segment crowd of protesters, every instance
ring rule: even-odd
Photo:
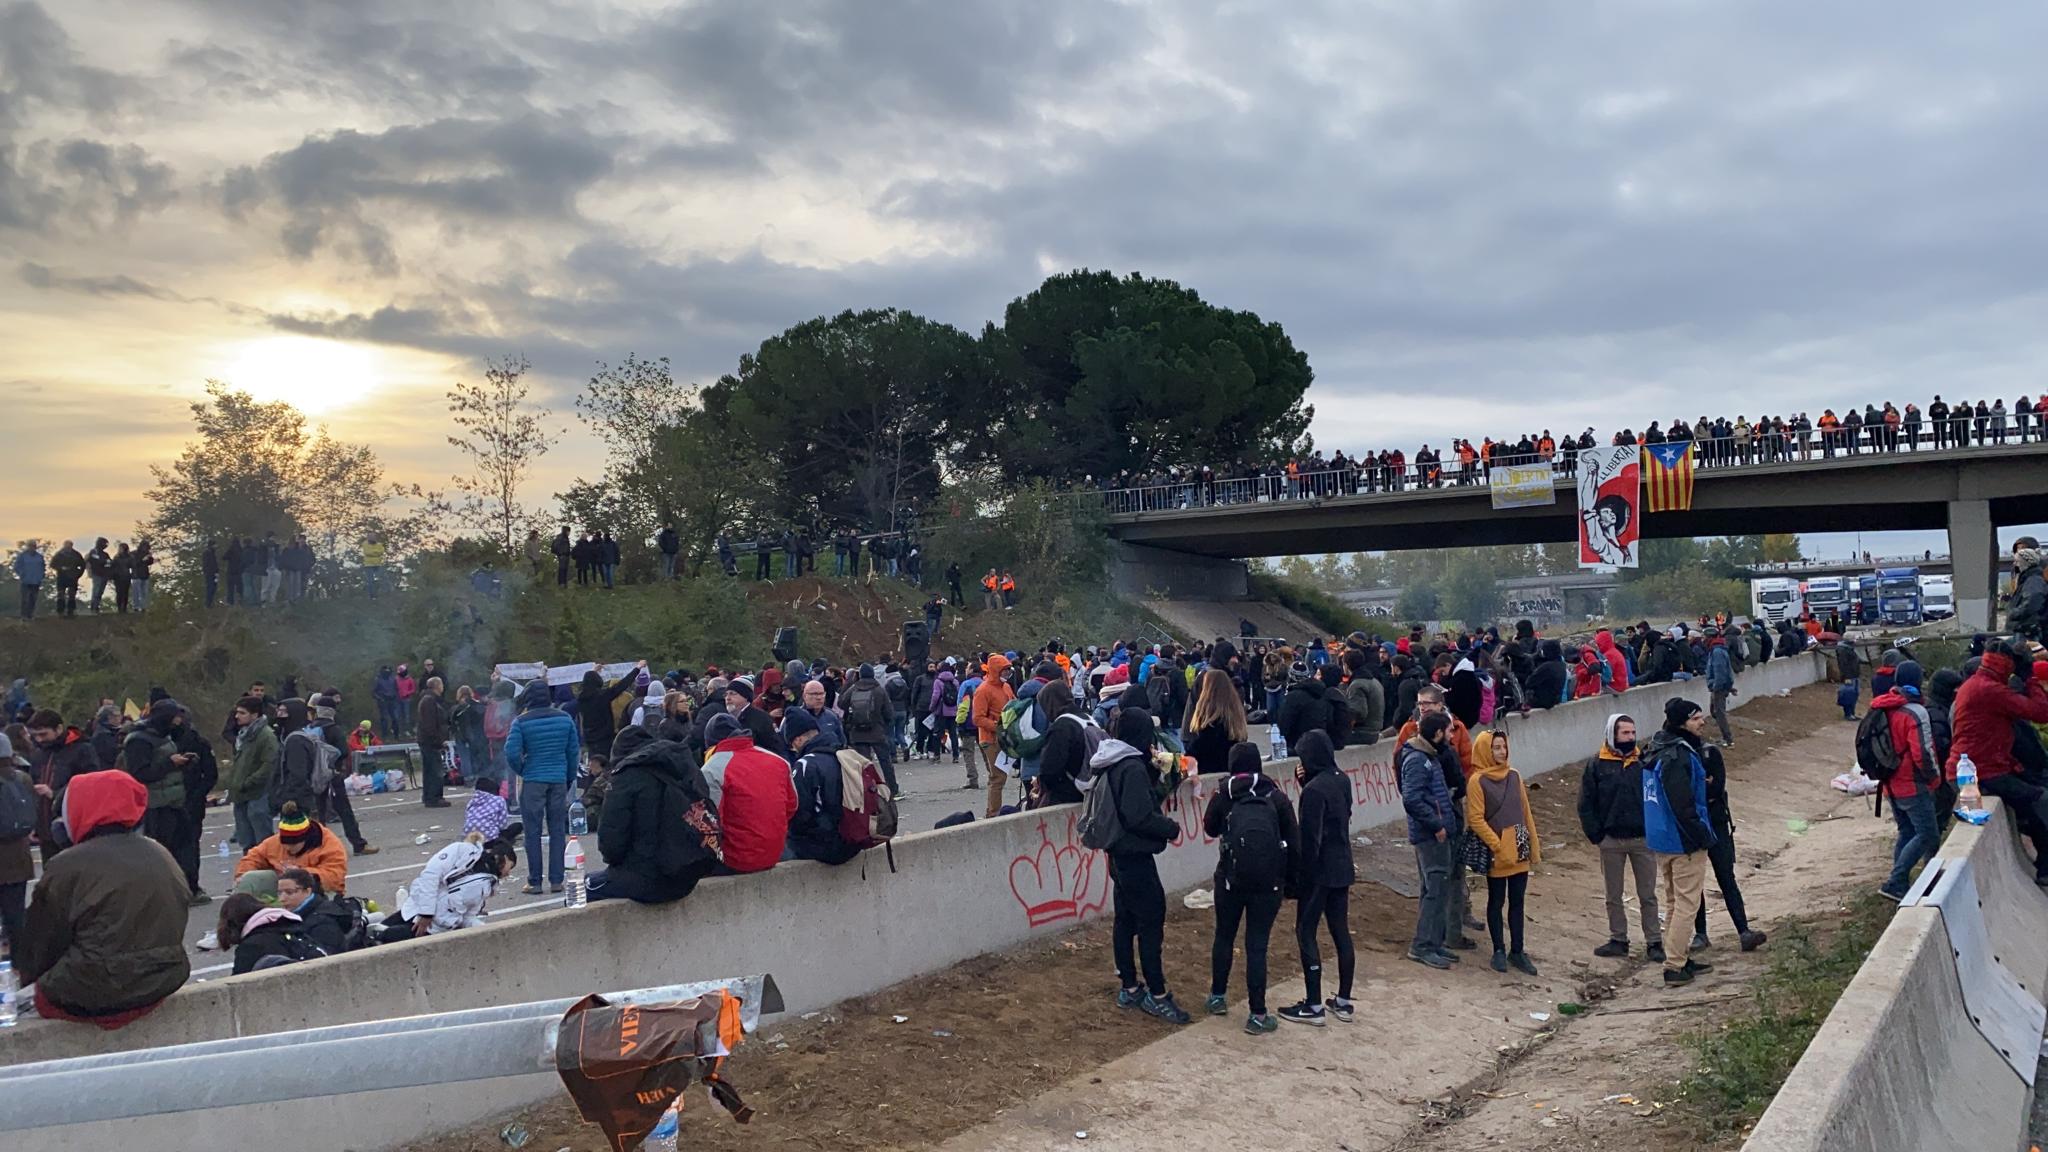
[[[1084,478],[1082,487],[1101,492],[1112,511],[1152,510],[1488,484],[1494,467],[1549,465],[1557,477],[1576,477],[1578,454],[1601,443],[1592,427],[1557,437],[1549,429],[1508,438],[1452,439],[1447,449],[1423,444],[1411,454],[1399,448],[1325,454],[1319,450],[1279,463],[1178,466]],[[1917,405],[1872,404],[1811,417],[1805,412],[1776,416],[1682,419],[1610,433],[1608,445],[1691,443],[1696,466],[1713,468],[1809,461],[1817,457],[1959,449],[2048,439],[2048,398],[2018,397],[2009,408],[2003,400],[1946,403],[1938,394],[1924,411]]]
[[[473,782],[462,839],[434,853],[388,917],[373,923],[348,887],[348,857],[377,851],[359,838],[349,806],[347,753],[376,741],[375,725],[345,727],[340,690],[250,685],[215,738],[161,687],[133,717],[105,701],[83,726],[33,702],[25,679],[9,688],[0,788],[26,786],[36,799],[34,830],[0,846],[0,925],[39,1014],[115,1027],[147,1012],[189,977],[185,910],[212,899],[198,884],[198,829],[209,804],[232,805],[240,857],[216,933],[239,973],[477,924],[526,851],[528,893],[562,892],[573,805],[588,813],[602,867],[587,878],[590,899],[681,900],[706,876],[761,871],[791,859],[844,865],[894,834],[899,761],[953,757],[984,816],[1080,802],[1106,853],[1115,906],[1112,939],[1119,1005],[1185,1023],[1163,967],[1165,896],[1155,858],[1181,834],[1163,807],[1188,774],[1220,777],[1201,819],[1217,842],[1215,929],[1206,1011],[1225,1015],[1239,941],[1244,951],[1247,1032],[1355,1018],[1356,957],[1349,924],[1351,789],[1335,759],[1342,748],[1389,740],[1421,891],[1407,959],[1444,970],[1487,942],[1494,971],[1535,975],[1526,898],[1546,848],[1502,718],[1601,695],[1615,702],[1578,783],[1579,830],[1600,853],[1610,938],[1596,956],[1629,956],[1632,930],[1673,987],[1707,970],[1706,877],[1713,876],[1742,949],[1763,946],[1735,876],[1725,710],[1739,668],[1819,647],[1829,653],[1864,767],[1892,805],[1899,838],[1881,892],[1897,899],[1936,846],[1967,755],[1983,792],[2002,798],[2036,848],[2039,883],[2048,888],[2048,652],[2040,647],[2040,549],[2019,541],[2010,640],[1978,636],[1967,663],[1926,673],[1905,648],[1875,661],[1868,712],[1856,715],[1863,664],[1838,635],[1717,620],[1599,632],[1577,643],[1532,627],[1340,639],[1068,646],[1056,638],[1031,651],[933,653],[848,667],[789,659],[743,670],[587,672],[578,683],[447,685],[431,659],[384,721],[430,754],[423,803],[442,807],[434,766],[450,766]],[[1274,1012],[1265,1000],[1270,931],[1290,898],[1307,995]],[[1704,677],[1710,705],[1679,697],[1641,719],[1626,711],[1631,686]],[[1279,755],[1293,756],[1294,800],[1268,772]],[[1866,763],[1865,730],[1881,725],[1889,751]],[[1483,876],[1484,917],[1474,916],[1470,874]],[[971,807],[939,823],[976,820]]]

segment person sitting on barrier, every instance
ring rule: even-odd
[[[657,739],[649,729],[634,724],[621,731],[613,741],[611,781],[598,828],[598,850],[607,867],[588,876],[589,900],[622,899],[651,904],[683,899],[719,863],[721,847],[719,825],[704,778],[682,743]]]
[[[148,805],[147,788],[130,774],[117,769],[74,776],[65,794],[59,835],[76,843],[49,861],[28,905],[22,938],[13,944],[12,963],[21,986],[35,985],[37,1011],[46,1018],[85,1021],[106,1029],[118,1028],[146,1014],[185,983],[191,971],[184,943],[190,886],[169,850],[138,832]]]
[[[384,921],[385,940],[454,931],[481,923],[487,914],[487,903],[498,887],[517,867],[517,843],[525,829],[516,821],[490,841],[474,833],[441,849],[427,862],[420,875],[401,894],[399,910]]]
[[[281,813],[276,833],[246,851],[234,868],[235,890],[269,898],[277,895],[277,876],[288,868],[302,868],[319,876],[324,890],[338,895],[345,892],[348,867],[347,853],[338,838],[299,809],[297,802],[287,802]]]
[[[782,738],[791,750],[792,775],[797,804],[789,825],[783,860],[813,860],[833,865],[846,863],[859,855],[860,849],[840,835],[843,787],[834,736],[820,728],[815,719],[801,709],[791,709],[784,716]]]
[[[719,872],[735,874],[765,871],[782,859],[797,801],[789,764],[780,757],[756,747],[751,735],[734,716],[722,713],[711,717],[704,734],[708,749],[701,775],[720,821],[723,844],[723,865]]]
[[[2048,889],[2048,788],[2023,772],[2014,754],[2016,720],[2031,724],[2048,723],[2048,683],[2029,675],[2020,692],[2010,683],[2026,651],[1998,641],[1987,648],[1976,669],[1956,692],[1951,715],[1951,746],[1944,765],[1945,778],[1953,784],[1961,756],[1970,756],[1983,794],[1997,796],[2013,809],[2017,824],[2036,844],[2036,884]]]

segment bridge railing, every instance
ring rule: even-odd
[[[1277,475],[1204,480],[1190,479],[1141,486],[1076,489],[1068,494],[1075,500],[1099,500],[1110,515],[1375,495],[1392,495],[1423,490],[1486,487],[1490,471],[1489,466],[1452,459],[1428,466],[1408,461],[1398,468],[1362,462],[1347,468]],[[2048,442],[2048,433],[2034,440],[1924,449],[1900,439],[1887,448],[1876,441],[1850,446],[1846,432],[1838,438],[1813,434],[1768,436],[1743,448],[1720,441],[1693,441],[1694,468],[1715,472],[1863,455],[1886,456],[2028,449]],[[1576,476],[1576,452],[1559,451],[1549,458],[1554,481],[1573,481]],[[1540,456],[1496,456],[1491,464],[1502,467],[1527,467],[1544,461]],[[1900,565],[1931,562],[1908,557],[1896,559]]]

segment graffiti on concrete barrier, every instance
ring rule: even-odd
[[[1512,599],[1505,602],[1509,615],[1534,615],[1543,614],[1558,615],[1563,613],[1564,607],[1561,598],[1553,596],[1521,599]]]
[[[1393,618],[1393,606],[1384,604],[1369,604],[1357,607],[1356,611],[1361,615],[1371,618]]]
[[[1036,928],[1066,920],[1081,920],[1100,912],[1108,905],[1110,886],[1107,861],[1102,853],[1082,846],[1076,827],[1080,814],[1078,806],[1039,821],[1039,842],[1035,850],[1013,858],[1009,872],[1011,891],[1025,911],[1029,927]]]

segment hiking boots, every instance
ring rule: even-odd
[[[1602,958],[1626,958],[1629,954],[1629,946],[1626,940],[1610,940],[1594,950],[1594,956]]]
[[[1326,1014],[1323,1006],[1312,1004],[1305,999],[1279,1010],[1278,1015],[1282,1019],[1315,1027],[1323,1027],[1326,1023]]]
[[[1129,989],[1119,988],[1114,999],[1118,1007],[1132,1009],[1140,1007],[1145,996],[1143,989]]]
[[[1674,969],[1666,968],[1663,973],[1663,978],[1666,985],[1674,987],[1689,984],[1694,978],[1693,972],[1688,968]]]
[[[1751,952],[1764,945],[1767,941],[1767,936],[1764,932],[1757,930],[1749,930],[1740,934],[1740,949],[1744,952]]]

